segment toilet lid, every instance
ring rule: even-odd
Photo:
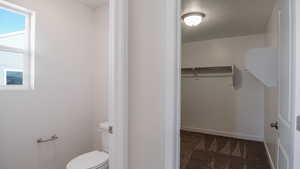
[[[105,152],[93,151],[79,156],[70,161],[67,165],[67,169],[93,169],[101,167],[108,161],[109,155],[106,153]]]

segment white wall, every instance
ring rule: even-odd
[[[36,71],[35,90],[29,91],[1,91],[0,100],[0,169],[64,169],[67,162],[75,156],[93,149],[93,119],[94,117],[92,107],[93,92],[92,82],[95,59],[93,46],[94,30],[93,16],[94,12],[90,9],[74,1],[68,0],[8,0],[37,12],[36,43]],[[56,143],[41,144],[37,145],[35,140],[40,137],[47,138],[56,133],[59,139]]]
[[[129,3],[129,157],[129,169],[164,169],[164,120],[165,112],[163,111],[164,107],[163,96],[164,78],[163,67],[167,64],[163,59],[166,53],[164,48],[165,36],[164,18],[165,16],[165,0],[130,0]]]
[[[94,61],[93,74],[93,90],[94,88],[93,97],[93,101],[94,123],[94,148],[98,150],[103,150],[103,149],[107,150],[107,139],[105,133],[99,133],[99,130],[96,130],[101,122],[108,120],[107,113],[107,78],[108,64],[109,30],[109,6],[108,2],[103,4],[96,9],[94,18],[95,22],[96,43],[95,44],[96,53],[96,57]]]
[[[244,57],[247,49],[264,47],[264,34],[253,35],[203,41],[187,43],[183,44],[182,53],[182,67],[196,67],[211,66],[236,65],[240,71],[241,75],[241,86],[238,90],[233,89],[231,78],[202,78],[198,79],[186,78],[182,78],[182,128],[195,129],[200,129],[206,131],[211,131],[224,134],[239,136],[245,138],[259,140],[263,140],[264,136],[264,86],[250,74],[244,71]]]
[[[277,139],[278,135],[277,131],[270,127],[270,124],[278,120],[278,90],[279,92],[278,87],[269,88],[265,87],[265,123],[264,121],[265,127],[264,126],[265,134],[265,141],[267,145],[268,149],[274,163],[274,167],[276,168],[277,162]],[[278,8],[277,1],[276,1],[271,18],[270,19],[268,25],[266,37],[266,45],[267,47],[278,48]],[[279,58],[275,58],[273,59],[277,59]]]

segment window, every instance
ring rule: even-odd
[[[33,12],[23,8],[4,1],[0,1],[0,89],[32,89],[34,84],[34,22],[35,17]]]

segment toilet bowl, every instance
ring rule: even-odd
[[[109,157],[108,153],[104,152],[97,151],[93,151],[85,154],[83,154],[73,159],[67,164],[66,169],[108,169],[108,165]]]

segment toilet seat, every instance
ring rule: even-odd
[[[69,169],[97,169],[107,164],[109,157],[110,156],[106,153],[105,152],[93,151],[79,156],[75,158],[68,163],[66,168]]]

